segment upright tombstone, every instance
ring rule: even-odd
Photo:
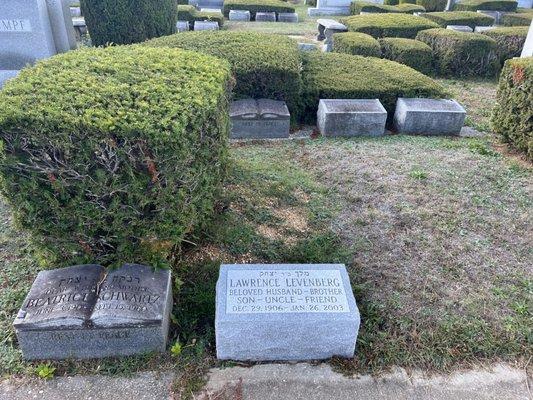
[[[60,52],[67,51],[76,47],[76,42],[69,10],[67,4],[59,0],[3,0],[0,9],[0,88],[5,79],[15,76],[19,70],[34,63],[38,60],[52,56]]]
[[[166,346],[169,322],[169,315],[172,305],[171,275],[169,271],[163,270],[153,271],[150,267],[133,264],[125,264],[121,269],[107,272],[101,265],[82,265],[47,271],[43,271],[39,273],[14,322],[19,344],[25,359],[41,359],[94,358],[114,356],[121,356],[165,350]]]
[[[219,30],[219,26],[218,22],[214,21],[194,21],[194,26],[193,24],[194,31],[206,31]]]
[[[232,21],[242,21],[246,22],[250,21],[251,17],[250,11],[246,10],[230,10],[229,13],[229,20]]]
[[[316,16],[339,15],[350,15],[350,8],[351,0],[317,0],[317,6],[314,8],[308,8],[308,16]]]
[[[360,323],[360,315],[354,298],[345,266],[338,264],[285,264],[259,265],[221,265],[216,290],[216,312],[215,323],[217,358],[224,360],[260,361],[328,359],[334,356],[353,357]]]
[[[297,13],[279,13],[278,16],[278,22],[294,23],[298,23],[299,22],[299,18]]]
[[[521,53],[521,58],[528,57],[532,57],[533,55],[533,19],[530,25],[524,46]]]
[[[276,13],[274,12],[256,12],[255,17],[255,21],[258,22],[276,22]]]
[[[285,138],[289,138],[290,120],[290,113],[285,102],[267,99],[245,99],[232,102],[230,106],[231,134],[231,139],[258,139]]]

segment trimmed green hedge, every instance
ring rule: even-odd
[[[0,93],[0,135],[4,153],[0,160],[1,190],[10,203],[19,224],[31,233],[43,252],[42,256],[52,265],[70,265],[74,263],[98,263],[116,265],[126,262],[140,262],[161,266],[180,246],[183,239],[212,215],[218,189],[227,165],[228,137],[228,102],[231,80],[229,65],[224,61],[202,54],[171,49],[155,49],[138,46],[115,46],[106,48],[91,48],[65,53],[37,63],[35,67],[22,70],[18,78],[8,82]]]
[[[447,3],[447,0],[399,0],[400,5],[401,4],[416,4],[425,8],[426,11],[429,12],[444,11],[446,7]]]
[[[197,10],[194,6],[190,5],[178,5],[178,20],[187,21],[191,23],[195,21],[216,21],[221,28],[224,22],[224,18],[222,13],[212,12],[202,12]]]
[[[525,42],[529,28],[525,26],[518,26],[514,27],[500,27],[483,32],[483,34],[495,40],[497,44],[497,51],[502,64],[508,59],[515,57],[519,57]]]
[[[496,41],[484,35],[476,33],[467,33],[451,30],[439,28],[419,32],[416,39],[428,44],[432,48],[437,72],[444,76],[493,76],[497,74],[500,68],[499,59],[497,53],[497,45]]]
[[[176,32],[177,13],[176,0],[81,0],[81,7],[92,42],[96,46],[102,46],[110,44],[128,44],[142,42],[148,39],[171,34]]]
[[[473,29],[477,26],[490,26],[494,24],[494,18],[484,14],[468,11],[454,11],[450,12],[442,12],[426,13],[422,14],[422,17],[426,18],[438,24],[445,29],[447,25],[465,25],[470,27]]]
[[[303,76],[303,97],[305,105],[305,115],[308,122],[313,122],[316,117],[319,99],[379,99],[387,110],[392,116],[397,97],[442,97],[446,95],[445,89],[432,79],[406,66],[388,60],[337,53],[307,52],[303,56],[304,61]]]
[[[503,11],[512,12],[516,10],[518,3],[513,0],[461,0],[461,2],[455,4],[453,10],[456,11],[475,11],[480,10]]]
[[[292,13],[295,12],[295,7],[280,0],[224,0],[223,13],[226,18],[229,18],[229,10],[246,10],[250,11],[252,19],[255,19],[255,13],[260,12]]]
[[[157,47],[174,47],[198,51],[225,59],[229,61],[236,79],[235,94],[238,98],[250,97],[255,98],[268,98],[286,101],[294,122],[298,116],[301,81],[300,71],[301,67],[300,53],[296,42],[286,36],[251,32],[227,31],[203,31],[199,32],[185,32],[148,41],[143,45]]]
[[[382,57],[408,66],[415,69],[420,72],[427,74],[434,73],[433,60],[433,53],[431,48],[426,44],[413,39],[397,38],[383,38],[379,40],[381,48]]]
[[[353,32],[346,32],[342,33],[333,34],[333,51],[335,52],[374,57],[381,57],[381,52],[379,42],[371,36],[363,33]]]
[[[533,120],[532,116],[533,104],[533,57],[506,60],[505,64],[500,77],[497,98],[497,104],[493,111],[492,118],[492,124],[494,132],[500,135],[503,139],[517,148],[525,152],[529,159],[533,161]]]
[[[356,1],[351,3],[351,15],[357,15],[361,12],[378,13],[402,13],[411,14],[415,12],[425,12],[426,10],[421,6],[413,4],[402,4],[397,6],[391,5],[384,5],[361,1]]]
[[[530,26],[531,22],[533,19],[533,12],[526,12],[519,10],[515,13],[507,13],[502,15],[501,22],[502,26]]]
[[[368,14],[366,15],[357,15],[341,18],[340,22],[346,25],[349,31],[360,32],[368,34],[376,38],[387,37],[394,37],[415,38],[418,32],[422,30],[439,27],[436,23],[430,21],[416,16],[400,14],[376,14],[374,15]]]

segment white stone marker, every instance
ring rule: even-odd
[[[350,8],[351,0],[317,0],[317,6],[314,8],[308,8],[308,16],[315,16],[338,15],[350,15]]]
[[[447,25],[446,28],[447,29],[456,31],[461,32],[469,33],[473,32],[473,30],[470,26],[462,25]]]
[[[327,359],[333,356],[353,357],[360,323],[360,315],[354,298],[345,266],[341,264],[255,264],[253,265],[221,265],[216,291],[216,315],[215,322],[217,353],[218,358],[224,360],[262,361]]]
[[[246,22],[250,21],[251,17],[250,11],[246,10],[230,10],[229,15],[229,20],[232,21],[242,21]]]
[[[258,22],[276,22],[276,13],[274,12],[256,12],[255,17],[255,21]]]
[[[219,26],[217,22],[215,21],[195,21],[194,24],[194,31],[215,30],[219,30]]]
[[[530,57],[533,56],[533,19],[529,28],[528,32],[521,55],[522,58],[526,57]]]

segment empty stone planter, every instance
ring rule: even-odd
[[[255,17],[255,21],[258,22],[276,22],[276,13],[274,12],[257,12]]]
[[[194,31],[216,30],[219,30],[219,26],[217,22],[215,21],[195,21],[194,24]]]
[[[317,123],[320,133],[325,136],[379,136],[384,135],[387,117],[387,113],[378,99],[320,99],[317,117]]]
[[[298,14],[296,13],[279,13],[278,16],[278,20],[279,22],[294,23],[298,23],[299,19],[298,18]]]
[[[421,135],[458,135],[463,126],[466,115],[466,111],[459,103],[454,100],[414,98],[399,98],[396,105],[396,109],[394,117],[394,128],[399,133]]]
[[[250,21],[251,18],[250,11],[246,10],[230,10],[229,15],[229,20],[232,21],[246,21],[244,22]]]

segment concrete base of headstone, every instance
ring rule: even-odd
[[[257,100],[251,99],[233,101],[230,106],[231,134],[231,139],[258,139],[285,138],[289,138],[290,120],[290,113],[285,103],[286,102],[267,99],[261,99]]]
[[[476,26],[474,30],[474,32],[479,33],[488,31],[496,28],[496,26]]]
[[[447,25],[446,28],[447,29],[462,32],[469,33],[473,32],[473,30],[470,26],[460,25]]]
[[[2,88],[6,81],[15,77],[19,74],[20,70],[0,70],[0,89]]]
[[[350,15],[350,8],[348,7],[325,7],[323,8],[309,8],[308,11],[308,16],[312,17],[319,16],[327,16],[346,15]]]
[[[250,11],[246,10],[230,10],[229,15],[229,20],[232,21],[242,21],[246,22],[251,20],[251,16]]]
[[[278,16],[278,20],[279,22],[292,23],[298,23],[299,21],[298,14],[296,13],[279,13]]]
[[[345,266],[337,264],[304,265],[292,264],[278,265],[221,265],[216,291],[216,313],[215,322],[217,357],[222,360],[263,361],[313,360],[326,359],[337,356],[350,358],[354,356],[355,348],[360,321],[359,313]]]
[[[221,14],[222,13],[222,9],[216,8],[201,8],[200,11],[203,12],[214,13]]]
[[[105,269],[98,265],[83,265],[66,268],[40,272],[37,277],[14,322],[19,344],[25,359],[81,359],[142,354],[156,351],[165,352],[168,333],[169,317],[173,302],[172,297],[172,282],[169,270],[158,270],[154,272],[151,267],[126,263],[122,268],[106,273]]]
[[[217,22],[215,21],[194,21],[194,31],[206,31],[219,30],[219,26]]]
[[[189,31],[190,29],[189,21],[180,20],[182,21],[177,21],[176,26],[177,32],[180,32]]]
[[[257,12],[255,16],[255,21],[258,22],[276,22],[276,13],[274,12]]]
[[[533,19],[530,25],[526,39],[521,53],[521,58],[533,56]]]
[[[454,100],[413,98],[399,98],[396,105],[396,109],[394,117],[394,128],[399,133],[421,135],[458,135],[463,126],[466,115],[465,109],[458,103]]]
[[[347,137],[356,136],[381,136],[385,134],[385,126],[388,114],[378,99],[320,99],[317,115],[317,125],[321,134],[325,136],[343,136]]]
[[[477,13],[483,14],[491,17],[494,18],[494,24],[499,24],[502,16],[504,13],[499,11],[485,10],[477,10]]]

